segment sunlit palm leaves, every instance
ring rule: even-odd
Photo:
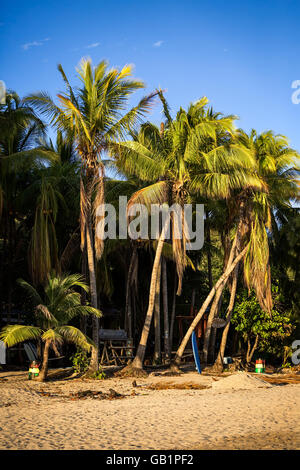
[[[238,130],[237,138],[240,143],[250,151],[256,163],[256,172],[262,183],[261,189],[251,184],[247,188],[246,209],[245,213],[247,221],[250,244],[244,263],[244,278],[249,289],[254,288],[261,306],[265,310],[270,311],[272,307],[271,286],[269,259],[269,243],[267,231],[271,232],[276,221],[273,214],[283,206],[290,207],[291,201],[298,196],[299,192],[296,178],[299,173],[299,167],[297,167],[297,159],[299,155],[293,149],[289,148],[287,140],[284,136],[276,136],[270,131],[258,135],[255,130],[250,131],[249,137],[243,130]]]
[[[81,157],[83,165],[83,178],[86,177],[89,181],[84,181],[84,186],[92,184],[92,192],[89,187],[85,191],[86,197],[91,198],[94,191],[96,193],[95,202],[97,206],[104,202],[103,171],[101,160],[103,152],[107,150],[109,142],[122,138],[132,129],[139,120],[147,112],[155,94],[141,99],[138,105],[127,111],[128,98],[135,91],[144,87],[144,83],[140,81],[131,79],[132,68],[129,64],[121,70],[113,69],[108,70],[108,65],[104,60],[93,68],[90,59],[82,59],[77,71],[82,83],[81,87],[73,89],[69,82],[61,65],[57,66],[60,72],[67,88],[66,92],[58,95],[59,105],[55,104],[53,100],[44,92],[27,97],[27,101],[31,104],[40,112],[46,115],[57,129],[67,135],[74,135],[77,150]],[[103,244],[100,238],[95,237],[96,258],[100,258],[103,250]],[[86,217],[81,217],[81,225],[85,225]]]
[[[3,328],[0,333],[0,339],[10,347],[18,343],[30,340],[34,340],[41,338],[44,342],[48,340],[54,343],[61,343],[63,340],[74,343],[83,348],[89,351],[93,342],[77,328],[67,324],[74,318],[81,315],[92,315],[101,316],[101,312],[87,305],[81,305],[81,298],[80,293],[75,290],[81,288],[88,292],[88,287],[83,281],[80,275],[74,274],[59,277],[49,276],[44,291],[44,299],[43,303],[40,295],[36,289],[28,283],[22,280],[19,281],[21,286],[27,291],[31,301],[36,319],[37,326],[13,325],[9,325]]]
[[[236,116],[229,116],[225,117],[206,106],[209,100],[205,97],[190,106],[187,111],[180,109],[175,120],[171,119],[169,108],[161,91],[159,91],[167,120],[165,127],[159,130],[154,124],[147,123],[141,126],[139,133],[132,133],[132,140],[110,145],[110,150],[116,161],[116,165],[126,176],[134,174],[142,180],[151,184],[135,193],[129,202],[129,206],[134,203],[143,203],[148,207],[152,204],[166,202],[170,204],[177,203],[181,205],[189,201],[193,193],[206,198],[221,199],[230,197],[233,191],[252,184],[261,188],[262,184],[254,172],[256,163],[250,151],[245,147],[237,143],[233,138],[234,130],[233,121]],[[173,237],[174,258],[176,262],[179,279],[179,294],[185,263],[185,239],[179,240]],[[176,230],[173,225],[173,235]]]

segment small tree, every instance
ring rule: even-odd
[[[247,345],[246,362],[248,367],[253,357],[254,352],[258,349],[265,352],[278,356],[282,355],[284,346],[284,340],[291,335],[293,328],[289,313],[281,312],[278,302],[274,307],[270,313],[263,311],[253,293],[249,298],[244,290],[238,302],[237,302],[232,319],[235,330],[241,333],[243,338]]]
[[[68,324],[73,318],[79,315],[94,315],[100,318],[101,314],[99,310],[87,305],[81,305],[81,298],[80,293],[74,290],[79,287],[87,292],[89,287],[82,281],[82,277],[78,274],[59,276],[49,275],[47,283],[44,289],[44,300],[39,294],[37,290],[31,285],[23,280],[19,280],[19,284],[26,289],[31,299],[33,305],[36,318],[36,326],[26,325],[7,325],[0,332],[0,339],[9,347],[28,340],[40,340],[44,343],[43,352],[42,368],[38,378],[39,382],[47,379],[49,351],[50,347],[54,348],[65,341],[73,343],[85,350],[89,352],[94,343],[84,334],[77,328]]]

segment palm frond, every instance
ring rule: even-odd
[[[52,342],[55,343],[62,344],[64,339],[62,335],[58,333],[55,329],[51,329],[51,328],[49,329],[43,333],[42,337],[41,337],[44,342],[48,341],[47,340]]]
[[[37,290],[30,284],[24,280],[22,279],[18,279],[17,282],[21,287],[25,289],[33,304],[35,306],[43,303],[42,299]]]
[[[65,341],[76,344],[78,346],[85,350],[90,351],[91,347],[95,346],[92,340],[89,338],[84,334],[77,328],[73,326],[67,325],[56,327],[54,331],[62,337],[63,337]]]
[[[38,339],[42,333],[42,329],[33,326],[19,325],[6,325],[0,332],[0,340],[4,342],[9,348],[19,343],[29,340]]]

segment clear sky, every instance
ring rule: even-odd
[[[292,103],[292,82],[300,79],[300,0],[186,0],[142,1],[63,0],[25,1],[15,0],[0,3],[0,80],[4,80],[8,88],[16,90],[20,96],[39,90],[46,90],[53,95],[64,88],[56,67],[58,63],[62,64],[72,83],[76,84],[75,68],[82,56],[90,56],[95,64],[105,57],[111,65],[121,66],[127,63],[135,63],[135,76],[144,80],[147,85],[144,95],[159,86],[166,90],[166,96],[173,112],[204,95],[208,97],[215,110],[228,114],[237,114],[240,118],[236,125],[248,130],[253,127],[260,131],[270,129],[288,136],[293,147],[300,151],[300,106]],[[160,109],[158,105],[149,118],[158,124],[161,120]],[[134,102],[141,96],[137,94]]]

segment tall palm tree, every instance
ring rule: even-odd
[[[18,207],[25,216],[20,222],[21,228],[24,224],[28,229],[30,225],[28,221],[32,219],[32,226],[28,257],[30,274],[34,284],[38,285],[45,282],[49,273],[53,270],[60,272],[62,263],[62,268],[66,270],[66,258],[67,252],[63,252],[62,260],[59,260],[59,252],[65,249],[68,244],[68,228],[67,223],[75,224],[75,234],[77,234],[79,226],[77,221],[79,216],[79,167],[73,143],[65,139],[59,132],[55,147],[51,140],[47,141],[43,138],[38,138],[36,150],[56,156],[55,161],[50,161],[45,165],[32,166],[30,174],[30,181],[17,200]],[[63,222],[63,234],[59,230]]]
[[[49,351],[50,347],[55,347],[65,341],[73,343],[90,352],[93,342],[77,328],[68,324],[71,320],[80,315],[92,315],[101,316],[101,312],[93,307],[86,305],[81,305],[81,298],[79,293],[74,289],[81,288],[88,292],[88,287],[82,280],[82,276],[76,274],[59,276],[50,275],[44,289],[43,299],[34,287],[23,280],[19,281],[20,285],[26,289],[33,305],[36,319],[36,326],[20,325],[8,325],[3,328],[0,333],[0,338],[9,348],[16,344],[30,340],[37,340],[41,339],[44,344],[42,366],[38,379],[39,381],[43,381],[47,378]]]
[[[43,123],[36,115],[31,107],[14,92],[7,92],[5,104],[0,104],[0,222],[0,236],[3,240],[1,266],[1,283],[3,296],[2,301],[6,298],[9,312],[12,304],[12,296],[13,272],[22,239],[20,228],[20,222],[25,215],[20,208],[19,201],[24,190],[29,183],[32,168],[37,166],[46,161],[56,160],[55,154],[47,150],[40,151],[35,148],[36,139],[44,135],[45,127]]]
[[[252,153],[257,165],[257,173],[264,183],[265,191],[260,193],[253,188],[247,201],[248,210],[253,214],[265,214],[265,227],[259,240],[253,247],[253,252],[246,256],[244,264],[244,280],[249,290],[254,289],[261,306],[265,310],[269,311],[272,307],[270,269],[269,262],[269,238],[266,231],[271,235],[277,232],[276,213],[284,208],[291,209],[291,205],[295,199],[299,198],[299,191],[297,177],[300,171],[299,160],[299,154],[293,149],[289,147],[287,138],[269,131],[259,134],[254,130],[247,134],[239,128],[237,135],[238,140]],[[223,360],[231,318],[234,306],[237,284],[238,266],[234,273],[229,304],[226,314],[226,326],[223,332],[217,360],[217,364],[221,369]]]
[[[168,107],[161,92],[159,92],[167,119],[167,124],[160,129],[149,122],[141,126],[140,132],[132,135],[133,140],[116,144],[110,147],[115,151],[116,164],[127,174],[135,174],[142,180],[152,183],[134,194],[128,204],[128,210],[134,202],[146,205],[150,211],[151,204],[176,203],[183,209],[185,203],[191,201],[191,194],[200,193],[206,197],[226,197],[232,189],[243,183],[246,179],[244,168],[250,165],[248,152],[243,150],[240,146],[230,142],[230,135],[233,129],[234,116],[224,117],[215,113],[211,109],[206,107],[208,101],[205,97],[190,106],[188,111],[180,109],[175,120],[171,119]],[[155,289],[166,230],[163,226],[158,243],[151,278],[148,309],[145,322],[136,356],[130,368],[124,370],[124,375],[128,372],[140,375],[142,367],[154,308]],[[181,293],[183,273],[186,265],[186,238],[176,239],[174,235],[179,228],[177,218],[172,217],[172,247],[178,275],[178,286],[177,295]]]
[[[281,136],[275,137],[269,132],[259,138],[255,146],[256,134],[254,130],[251,134],[250,140],[243,131],[239,130],[237,134],[237,142],[249,152],[253,161],[252,178],[246,180],[240,192],[233,192],[236,208],[236,216],[237,229],[228,262],[223,274],[203,304],[191,326],[187,332],[176,354],[175,364],[179,364],[183,352],[192,332],[216,294],[216,299],[222,292],[228,281],[230,275],[236,268],[234,279],[237,275],[238,263],[243,260],[244,279],[249,290],[254,289],[261,307],[265,310],[270,312],[272,307],[271,284],[269,259],[268,233],[271,229],[271,214],[272,200],[279,200],[279,187],[282,196],[290,198],[296,195],[298,190],[295,178],[296,169],[290,167],[291,163],[298,156],[295,151],[287,147],[287,141]],[[270,157],[271,147],[277,156],[277,165]],[[230,310],[234,303],[235,287],[230,302]],[[206,337],[208,340],[212,328],[208,328]],[[274,148],[276,140],[279,147],[276,152]],[[278,172],[276,176],[271,174],[271,169]],[[275,181],[278,182],[278,188],[274,189]],[[259,155],[258,148],[263,149]],[[210,327],[213,322],[210,318]],[[208,344],[207,340],[206,345],[206,354]],[[283,178],[278,178],[281,173]]]
[[[95,261],[100,259],[103,251],[103,240],[100,233],[96,237],[92,228],[98,224],[97,207],[104,203],[104,172],[103,157],[109,148],[109,144],[124,137],[144,115],[149,110],[154,94],[144,98],[135,106],[127,111],[128,99],[133,92],[145,87],[143,82],[131,79],[132,67],[127,65],[120,70],[115,68],[109,69],[107,62],[103,61],[93,67],[90,59],[82,59],[77,71],[82,84],[78,89],[71,86],[61,65],[58,68],[66,87],[65,93],[58,94],[58,106],[48,94],[43,92],[27,97],[27,101],[39,111],[50,119],[50,123],[65,135],[74,137],[77,151],[81,159],[80,205],[81,209],[81,250],[86,247],[89,275],[91,302],[94,309],[98,306],[97,293]],[[93,320],[93,342],[98,345],[99,330],[98,319],[96,316]],[[93,349],[90,371],[98,370],[98,349]]]

